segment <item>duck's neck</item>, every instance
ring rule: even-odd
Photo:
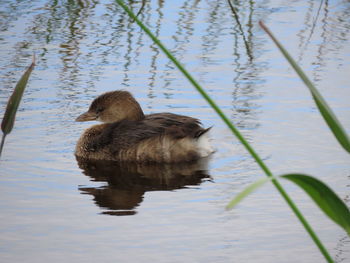
[[[132,107],[131,107],[125,111],[125,117],[124,119],[135,121],[139,121],[144,119],[145,117],[145,116],[141,107],[139,103],[135,101],[135,103],[133,103]]]

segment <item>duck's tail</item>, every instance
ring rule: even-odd
[[[204,157],[208,156],[214,152],[215,152],[215,150],[213,146],[211,144],[211,139],[208,134],[209,130],[213,127],[209,127],[209,128],[201,130],[196,134],[195,138],[197,142],[197,147],[200,157]]]
[[[198,139],[203,135],[208,132],[209,132],[209,131],[212,127],[211,125],[211,127],[204,129],[199,130],[195,135],[194,137],[197,139]]]

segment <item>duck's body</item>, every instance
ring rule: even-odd
[[[106,93],[95,99],[91,105],[89,111],[78,117],[76,121],[100,120],[106,123],[89,127],[81,136],[76,147],[76,156],[88,159],[93,159],[123,161],[140,162],[160,162],[164,163],[187,162],[193,161],[211,154],[213,150],[209,143],[206,135],[208,130],[201,127],[199,120],[191,117],[167,113],[161,113],[144,115],[140,106],[128,91],[115,91]]]

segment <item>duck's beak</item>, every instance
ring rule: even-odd
[[[77,117],[75,121],[79,122],[90,121],[96,120],[97,117],[95,113],[91,112],[87,111],[89,112],[86,112]]]

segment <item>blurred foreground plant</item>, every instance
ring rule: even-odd
[[[159,40],[133,13],[124,3],[122,0],[115,0],[125,11],[140,27],[154,42],[176,66],[185,76],[189,81],[215,111],[226,124],[232,132],[239,140],[268,177],[264,180],[260,180],[238,197],[241,199],[249,193],[261,185],[266,181],[272,181],[272,182],[303,225],[328,262],[333,262],[333,261],[328,252],[302,214],[280,184],[278,180],[271,172],[259,156],[218,106],[191,75]],[[328,212],[328,217],[329,216],[348,231],[347,222],[349,222],[349,210],[339,198],[327,187],[322,183],[314,178],[303,175],[285,175],[285,178],[294,182],[307,192],[319,205],[323,211]],[[329,211],[329,207],[325,205],[321,207],[318,200],[323,200],[323,195],[326,195],[330,201],[326,204],[335,203],[337,207],[342,207],[342,209],[337,209],[331,213]],[[340,216],[343,220],[336,220],[337,216]],[[233,203],[232,202],[228,205],[231,207]]]
[[[33,69],[34,69],[35,63],[35,57],[33,54],[33,59],[31,64],[22,76],[18,82],[11,96],[8,101],[7,105],[1,125],[1,129],[3,133],[3,134],[0,146],[0,157],[1,155],[4,144],[6,136],[12,131],[14,124],[17,111],[29,78]]]
[[[302,174],[286,174],[279,177],[292,181],[304,190],[316,203],[325,214],[336,223],[342,227],[343,227],[350,237],[350,213],[349,209],[343,201],[326,185],[314,177]],[[314,85],[294,60],[266,26],[260,20],[259,24],[271,38],[280,50],[284,56],[299,76],[309,89],[321,114],[341,146],[350,154],[350,142],[349,138],[341,124],[338,120],[333,112]],[[246,196],[269,180],[258,180],[258,181],[249,186],[232,200],[227,206],[228,210],[232,208]]]

